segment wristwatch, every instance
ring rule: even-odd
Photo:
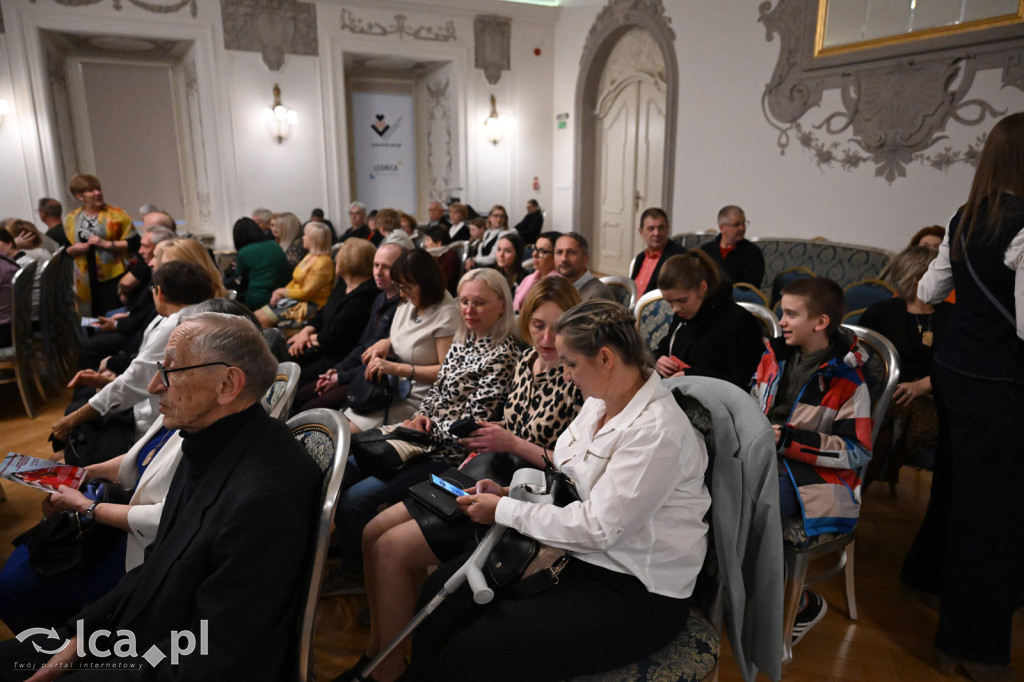
[[[93,521],[95,518],[95,509],[99,503],[99,501],[95,499],[85,511],[83,515],[86,520]]]

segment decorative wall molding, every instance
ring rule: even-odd
[[[483,70],[488,83],[495,86],[500,80],[501,72],[510,70],[511,18],[494,15],[480,15],[475,18],[474,23],[475,68]]]
[[[194,59],[190,58],[183,63],[187,108],[188,139],[192,149],[191,158],[196,201],[200,216],[206,218],[212,217],[211,194],[209,184],[209,173],[207,163],[206,137],[200,104],[199,83],[196,63]]]
[[[779,0],[772,9],[770,0],[761,3],[759,10],[769,43],[777,35],[781,43],[778,63],[761,99],[765,118],[778,132],[777,144],[784,155],[794,136],[799,145],[810,151],[817,165],[852,170],[868,162],[875,164],[875,174],[890,183],[905,175],[908,164],[915,163],[945,171],[957,163],[977,164],[978,141],[959,151],[948,146],[937,152],[928,151],[950,136],[943,134],[949,120],[970,126],[981,124],[989,117],[1005,114],[981,98],[966,99],[978,70],[1002,68],[1004,85],[1024,90],[1024,44],[1020,25],[978,31],[817,58],[813,56],[818,3],[805,0]],[[809,125],[801,120],[811,108],[820,107],[825,91],[838,89],[843,107]],[[849,133],[846,143],[823,141],[816,130],[832,136]]]
[[[597,16],[587,36],[583,51],[584,57],[610,30],[630,26],[658,26],[660,32],[669,43],[674,42],[676,33],[670,28],[671,18],[666,16],[663,3],[659,0],[610,0]]]
[[[597,16],[588,33],[582,53],[574,106],[576,118],[574,141],[573,225],[586,236],[593,237],[597,210],[593,200],[597,194],[595,139],[597,124],[597,106],[603,74],[616,45],[631,30],[640,29],[648,33],[660,51],[663,66],[660,81],[664,82],[666,93],[664,156],[662,176],[662,197],[649,197],[650,205],[659,205],[671,215],[673,208],[674,178],[679,79],[678,62],[673,44],[676,37],[661,0],[610,0]]]
[[[0,34],[4,34],[5,32],[5,27],[3,17],[2,7],[0,7]]]
[[[313,3],[299,2],[295,0],[221,0],[221,8],[225,48],[232,50],[259,52],[268,68],[273,71],[280,70],[286,55],[319,56],[315,5]]]
[[[196,18],[198,9],[197,0],[170,0],[166,2],[151,2],[144,0],[127,0],[128,3],[147,12],[159,14],[166,14],[175,13],[187,7],[189,8],[192,18]],[[84,7],[99,4],[106,0],[52,0],[63,7]],[[111,0],[114,11],[122,11],[124,0]],[[30,0],[35,5],[39,0]]]
[[[407,16],[399,14],[394,15],[395,23],[387,27],[379,22],[365,21],[356,17],[350,10],[342,9],[341,18],[341,29],[360,35],[383,37],[396,35],[401,38],[408,36],[416,40],[445,42],[457,40],[454,22],[450,21],[441,26],[429,26],[421,25],[414,28],[407,24]]]
[[[606,109],[625,85],[634,80],[643,79],[655,83],[662,92],[665,86],[665,65],[664,58],[658,46],[648,32],[633,28],[616,43],[604,67],[599,86],[596,109],[602,118],[606,113]]]
[[[451,107],[449,91],[450,83],[448,78],[441,80],[428,81],[426,85],[427,101],[426,152],[429,194],[431,198],[447,198],[454,183],[454,153]]]

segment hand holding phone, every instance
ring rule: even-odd
[[[451,434],[458,438],[465,438],[480,428],[481,428],[475,419],[467,417],[458,420],[451,424],[448,429]]]
[[[431,481],[434,485],[455,497],[461,497],[466,496],[470,494],[441,478],[435,474],[431,474]]]

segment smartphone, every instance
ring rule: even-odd
[[[451,424],[448,429],[450,433],[458,438],[465,438],[480,428],[475,419],[466,417],[458,420]]]
[[[431,474],[431,482],[436,486],[456,497],[466,496],[468,493],[436,475],[437,474]]]
[[[99,323],[99,319],[95,317],[81,317],[81,326],[95,326]]]

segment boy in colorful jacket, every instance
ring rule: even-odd
[[[844,310],[844,295],[838,284],[826,278],[810,278],[793,281],[782,291],[782,336],[769,342],[755,374],[753,394],[774,427],[779,457],[780,508],[783,520],[800,513],[803,518],[808,537],[831,532],[849,533],[855,528],[859,512],[861,480],[857,471],[870,460],[872,431],[870,395],[861,370],[863,360],[855,335],[839,327]],[[794,645],[823,616],[827,608],[820,596],[805,591],[794,630]]]

